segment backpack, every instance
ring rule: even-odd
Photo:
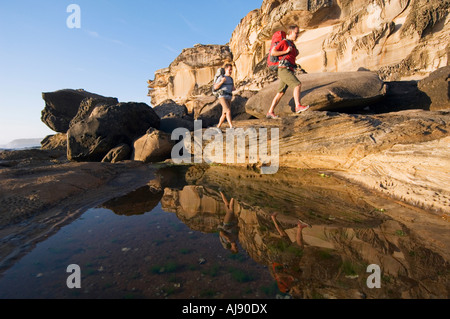
[[[273,48],[277,46],[280,42],[286,39],[286,33],[283,31],[278,31],[273,34],[267,62],[268,68],[273,71],[277,71],[279,62],[280,61],[280,57],[278,57],[272,56],[271,51],[272,53]]]
[[[216,83],[218,78],[221,77],[225,76],[225,69],[223,68],[219,68],[216,72],[213,83],[212,88],[212,92],[214,96],[219,97],[221,93],[221,90],[215,90],[214,87]]]

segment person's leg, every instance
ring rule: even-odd
[[[220,128],[223,123],[224,122],[226,118],[226,114],[224,113],[223,113],[219,121],[219,123],[217,127],[218,128]]]
[[[229,108],[226,100],[224,100],[226,99],[222,97],[218,99],[222,107],[222,115],[219,121],[218,127],[219,129],[224,122],[227,116],[227,110],[229,110]]]
[[[233,128],[231,112],[231,100],[228,99],[226,100],[225,101],[227,105],[228,109],[225,114],[229,125],[231,129],[232,128]]]
[[[284,69],[280,68],[278,70],[278,77],[280,80],[280,84],[278,90],[278,92],[274,98],[267,114],[269,115],[273,115],[274,117],[274,111],[276,107],[284,95],[288,87],[287,83],[283,80],[284,74]]]
[[[311,227],[310,225],[305,223],[300,220],[299,220],[297,225],[296,242],[302,249],[304,246],[303,242],[303,238],[302,234],[303,228]]]
[[[280,72],[280,74],[284,82],[290,87],[294,88],[293,93],[293,95],[295,103],[295,112],[298,113],[305,111],[310,107],[308,106],[302,106],[301,103],[301,94],[302,84],[300,80],[299,80],[292,70],[284,69]]]
[[[274,114],[274,110],[276,106],[277,106],[281,99],[284,95],[284,93],[282,92],[278,92],[274,98],[272,102],[271,106],[268,112],[268,114]]]
[[[293,94],[294,98],[296,107],[299,107],[297,106],[301,105],[301,89],[302,85],[300,84],[294,88],[294,90]]]
[[[277,221],[276,217],[278,214],[278,212],[276,212],[271,215],[271,217],[273,222],[276,228],[280,235],[280,236],[284,237],[288,237],[287,233],[280,227]]]

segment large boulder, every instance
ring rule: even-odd
[[[427,94],[431,101],[430,110],[441,110],[450,108],[450,66],[446,66],[430,74],[430,76],[418,82],[418,88]]]
[[[185,105],[180,105],[176,103],[172,100],[169,99],[154,107],[154,110],[158,116],[162,119],[166,117],[174,117],[181,118],[187,115],[188,111]]]
[[[146,134],[138,139],[134,143],[134,151],[132,157],[133,161],[140,161],[145,163],[156,162],[162,161],[170,158],[173,146],[175,145],[171,139],[170,135],[164,132],[154,129],[149,129]]]
[[[381,81],[377,74],[372,72],[343,72],[341,73],[329,73],[301,74],[297,76],[302,83],[302,105],[311,105],[311,110],[333,110],[354,107],[364,107],[381,99],[387,91],[383,81]],[[267,86],[254,96],[250,98],[245,106],[246,112],[258,118],[265,118],[273,99],[277,93],[279,85],[279,79],[273,83]],[[278,105],[275,111],[276,115],[285,116],[292,115],[295,107],[293,95],[293,88],[289,88]]]
[[[41,119],[47,126],[56,132],[61,133],[66,133],[70,127],[70,123],[79,111],[80,105],[84,99],[95,99],[105,104],[117,104],[118,100],[115,98],[106,97],[85,91],[81,89],[77,90],[69,89],[65,89],[54,92],[41,93],[45,103],[45,107],[41,114],[42,114]]]
[[[68,131],[68,159],[74,161],[101,161],[107,154],[110,150],[123,143],[131,146],[135,139],[145,134],[150,127],[159,128],[160,124],[160,119],[151,107],[144,103],[131,103],[120,103],[112,106],[102,105],[96,107],[90,116],[81,121],[74,124]]]
[[[74,125],[76,123],[85,119],[89,117],[92,112],[95,108],[96,107],[102,105],[108,106],[109,105],[115,105],[119,103],[117,99],[115,98],[100,98],[94,97],[96,98],[87,98],[83,100],[80,104],[77,114],[73,118],[70,123],[70,127]]]

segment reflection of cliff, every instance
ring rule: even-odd
[[[433,250],[411,229],[401,222],[377,210],[362,191],[333,178],[311,173],[290,171],[290,175],[263,176],[244,169],[235,169],[215,167],[205,170],[192,167],[188,172],[192,184],[180,189],[166,188],[161,202],[164,210],[176,213],[178,217],[192,229],[207,232],[215,232],[223,220],[226,211],[218,188],[229,198],[234,197],[234,210],[238,217],[239,241],[242,248],[256,261],[267,266],[273,276],[284,278],[284,283],[290,285],[290,294],[298,298],[334,297],[341,298],[415,298],[448,297],[448,274],[450,267],[445,255]],[[381,289],[369,289],[365,283],[369,275],[366,271],[368,264],[378,264],[382,271]],[[298,217],[314,226],[303,230],[304,250],[294,244]],[[279,212],[279,223],[289,236],[290,241],[281,241],[270,215],[275,211]]]
[[[216,231],[219,224],[225,213],[224,207],[219,195],[201,186],[197,186],[189,185],[180,190],[168,188],[164,189],[164,195],[161,201],[163,210],[170,212],[176,213],[178,218],[192,229],[195,230],[208,233]]]

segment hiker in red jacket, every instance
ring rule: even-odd
[[[281,81],[279,89],[267,114],[267,118],[277,119],[279,117],[274,114],[274,110],[289,87],[294,87],[294,94],[293,92],[296,107],[294,112],[300,113],[309,109],[309,106],[305,106],[301,105],[301,90],[302,84],[295,75],[295,69],[297,68],[296,61],[296,57],[298,56],[299,52],[294,43],[297,39],[299,34],[299,28],[296,26],[290,26],[286,38],[272,49],[271,55],[275,57],[279,57],[278,70],[278,76]]]

